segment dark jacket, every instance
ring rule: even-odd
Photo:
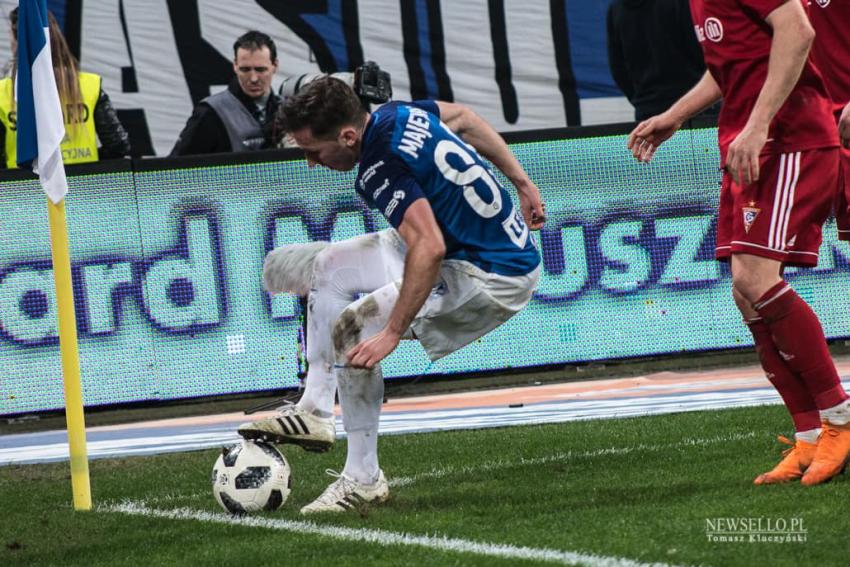
[[[690,13],[689,0],[615,0],[609,8],[607,17],[609,66],[614,80],[635,108],[635,118],[639,121],[663,112],[699,81],[705,71],[702,51],[698,43]]]
[[[101,90],[94,112],[95,129],[101,145],[98,151],[99,159],[111,159],[125,157],[131,155],[131,147],[128,134],[118,118],[117,113],[106,93]]]
[[[221,118],[206,101],[201,101],[195,108],[192,115],[188,120],[175,145],[170,154],[172,156],[232,152],[233,150],[227,130]],[[257,120],[265,134],[266,141],[260,149],[274,147],[271,141],[271,130],[275,114],[280,104],[281,98],[272,91],[266,104],[265,119],[260,123],[254,101],[243,92],[235,76],[229,84],[227,88],[245,107]]]

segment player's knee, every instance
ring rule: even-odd
[[[357,309],[351,306],[349,306],[342,312],[333,324],[332,333],[332,338],[334,349],[335,358],[338,363],[343,364],[347,362],[346,353],[357,344],[360,340],[363,328],[363,324],[362,317],[358,316]]]
[[[756,303],[761,296],[763,284],[759,279],[749,272],[744,271],[737,273],[733,273],[732,279],[733,287],[733,296],[739,307],[743,304],[750,305]]]
[[[733,285],[732,290],[733,299],[738,309],[746,319],[751,318],[755,313],[752,303]]]
[[[375,296],[371,295],[346,307],[335,321],[331,332],[336,362],[343,365],[347,362],[346,353],[353,347],[363,340],[375,334],[380,326],[380,306]]]

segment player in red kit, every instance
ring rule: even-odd
[[[841,162],[836,205],[836,217],[838,224],[839,239],[850,240],[850,211],[848,207],[850,188],[850,105],[850,46],[850,38],[847,34],[847,24],[850,20],[850,3],[846,0],[812,0],[809,13],[811,22],[817,34],[812,50],[812,57],[815,63],[822,72],[827,89],[833,100],[833,110],[842,140]]]
[[[667,111],[639,124],[629,136],[628,147],[639,161],[649,161],[659,145],[672,136],[686,120],[723,97],[723,104],[717,125],[723,175],[718,216],[716,258],[731,262],[733,298],[753,336],[763,370],[781,395],[793,419],[797,435],[792,447],[774,469],[755,478],[755,484],[779,483],[801,478],[806,485],[822,483],[843,471],[850,449],[850,405],[829,352],[820,322],[812,310],[782,278],[783,265],[816,266],[822,227],[831,210],[838,171],[838,139],[829,98],[820,73],[807,56],[815,35],[802,0],[690,0],[691,12],[708,71],[698,84]]]

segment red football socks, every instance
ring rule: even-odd
[[[821,325],[816,315],[809,306],[786,282],[782,281],[766,292],[754,306],[768,329],[778,354],[785,364],[805,385],[810,397],[814,399],[818,409],[827,409],[835,406],[849,398],[841,384],[836,368],[829,352]]]
[[[767,377],[774,386],[781,396],[792,418],[797,432],[804,432],[820,428],[821,422],[817,405],[803,382],[786,364],[773,342],[770,331],[762,318],[745,321],[754,338],[756,352]]]

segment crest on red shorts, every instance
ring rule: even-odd
[[[746,232],[748,233],[752,225],[756,219],[761,210],[760,208],[752,207],[743,207],[743,213],[744,227]]]

